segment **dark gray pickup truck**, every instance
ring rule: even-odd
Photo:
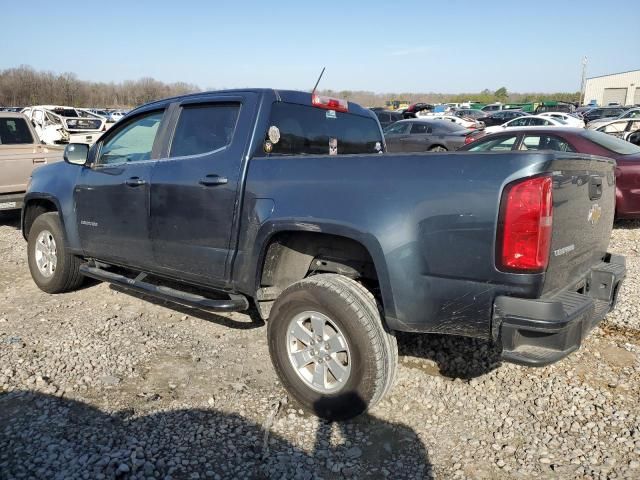
[[[32,277],[41,290],[55,294],[77,288],[85,275],[192,307],[212,311],[246,310],[252,302],[268,325],[268,342],[275,369],[292,396],[304,407],[328,419],[354,416],[379,401],[392,384],[397,361],[396,331],[451,334],[488,339],[502,345],[504,360],[529,365],[548,365],[578,348],[590,329],[612,308],[625,271],[624,258],[606,253],[614,215],[614,162],[604,158],[557,152],[386,154],[383,135],[374,113],[346,101],[301,92],[252,89],[193,94],[152,103],[131,112],[91,147],[72,143],[65,151],[65,161],[35,171],[23,206],[22,225]]]

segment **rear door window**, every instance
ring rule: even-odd
[[[525,135],[519,149],[522,150],[549,150],[567,152],[575,152],[572,146],[565,140],[554,135]]]
[[[509,127],[518,127],[530,125],[529,124],[530,119],[526,118],[517,118],[517,119],[510,121],[508,124]]]
[[[627,126],[627,121],[619,121],[607,125],[601,128],[600,130],[607,134],[611,134],[616,136],[620,136],[625,130]]]
[[[470,151],[510,151],[516,142],[517,137],[518,136],[514,135],[512,136],[492,138],[480,141],[479,143],[468,150]]]
[[[203,104],[183,107],[181,112],[171,144],[170,157],[192,156],[218,150],[230,144],[235,129],[240,108],[240,103]]]
[[[265,134],[263,149],[264,153],[291,155],[309,154],[318,155],[328,155],[377,153],[381,152],[383,143],[379,125],[373,118],[346,112],[341,112],[304,105],[282,102],[274,102],[272,109],[268,130]]]
[[[431,129],[428,124],[418,123],[413,123],[411,129],[410,134],[424,134],[431,133]]]
[[[25,144],[30,144],[34,143],[31,133],[26,122],[23,118],[0,118],[0,144],[6,145]]]

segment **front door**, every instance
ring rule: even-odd
[[[221,96],[217,95],[183,103],[178,107],[175,131],[165,154],[167,158],[160,159],[154,167],[151,185],[151,226],[155,263],[161,272],[210,284],[224,284],[227,278],[226,263],[231,251],[231,237],[238,190],[240,184],[242,160],[251,132],[253,108],[252,96]]]
[[[107,261],[125,263],[129,266],[145,267],[151,265],[153,258],[149,233],[149,199],[151,172],[155,161],[153,153],[159,126],[163,118],[163,109],[143,113],[112,129],[97,145],[96,158],[80,174],[74,192],[80,238],[85,255]]]

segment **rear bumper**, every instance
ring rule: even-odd
[[[24,193],[20,193],[18,194],[0,194],[0,211],[14,210],[21,209],[23,205]]]
[[[605,261],[595,265],[580,283],[579,290],[566,290],[550,298],[528,299],[500,296],[495,299],[493,316],[494,334],[502,343],[502,357],[504,361],[530,366],[545,366],[561,359],[579,348],[584,338],[605,316],[614,307],[621,282],[625,276],[626,270],[624,257],[617,255],[607,255]]]

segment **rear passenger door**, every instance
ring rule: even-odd
[[[401,151],[406,152],[422,152],[427,151],[431,144],[432,143],[431,138],[432,129],[427,123],[412,123],[409,135],[401,140],[402,144]]]
[[[210,284],[223,285],[227,277],[226,263],[232,249],[232,233],[238,189],[241,181],[242,160],[248,146],[255,102],[255,94],[229,96],[219,95],[198,97],[174,106],[171,134],[164,148],[164,155],[155,166],[152,174],[150,223],[155,265],[159,272]]]

